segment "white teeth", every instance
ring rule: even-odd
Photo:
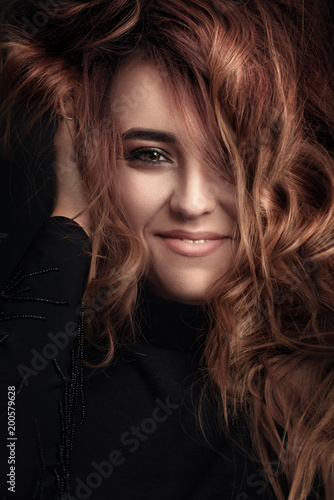
[[[186,239],[182,239],[182,241],[189,243],[195,244],[204,243],[210,240],[194,240]]]

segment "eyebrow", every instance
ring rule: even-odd
[[[138,128],[131,128],[122,134],[122,139],[124,140],[135,139],[150,140],[175,144],[178,142],[176,138],[173,134],[159,130],[152,129]]]

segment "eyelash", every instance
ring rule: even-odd
[[[163,163],[171,163],[172,161],[168,158],[166,153],[164,151],[157,148],[144,147],[142,148],[138,148],[124,155],[124,159],[128,160],[142,163],[148,165],[155,165]],[[142,155],[149,154],[151,153],[158,153],[159,156],[164,158],[164,160],[159,160],[155,159],[151,160],[145,160],[139,157]]]

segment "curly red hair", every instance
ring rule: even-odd
[[[110,102],[112,87],[119,70],[130,57],[145,58],[154,62],[180,103],[187,99],[204,123],[213,124],[204,131],[208,151],[217,170],[236,184],[238,195],[238,213],[234,267],[214,284],[204,306],[211,312],[212,322],[204,352],[206,386],[220,401],[226,424],[236,414],[247,415],[255,450],[279,500],[303,500],[317,484],[322,485],[327,500],[334,498],[333,466],[334,448],[333,366],[334,344],[334,167],[333,155],[334,103],[330,42],[322,2],[295,0],[267,1],[187,0],[102,0],[58,2],[53,11],[49,6],[30,2],[24,15],[15,9],[15,0],[4,13],[1,76],[2,113],[9,118],[12,106],[24,107],[37,120],[47,111],[54,120],[56,113],[70,113],[75,122],[74,142],[87,195],[92,225],[92,271],[85,295],[88,304],[100,298],[99,314],[87,315],[87,338],[97,342],[101,336],[110,340],[104,363],[111,362],[116,344],[135,326],[133,319],[139,284],[146,275],[149,263],[139,240],[131,231],[119,207],[117,191],[116,159],[122,150],[115,116],[127,103]],[[283,491],[283,484],[288,484],[288,498]]]

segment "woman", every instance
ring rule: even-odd
[[[9,439],[18,469],[9,469],[9,483],[2,492],[10,498],[7,487],[15,487],[18,498],[56,498],[280,499],[333,498],[333,470],[333,200],[334,186],[332,145],[333,117],[328,35],[320,3],[287,0],[278,2],[178,1],[93,1],[35,5],[15,17],[13,8],[6,13],[2,90],[6,113],[12,105],[33,108],[35,121],[47,111],[57,123],[55,142],[57,189],[52,216],[24,257],[17,274],[3,292],[2,332],[4,388],[16,402],[17,442]]]

